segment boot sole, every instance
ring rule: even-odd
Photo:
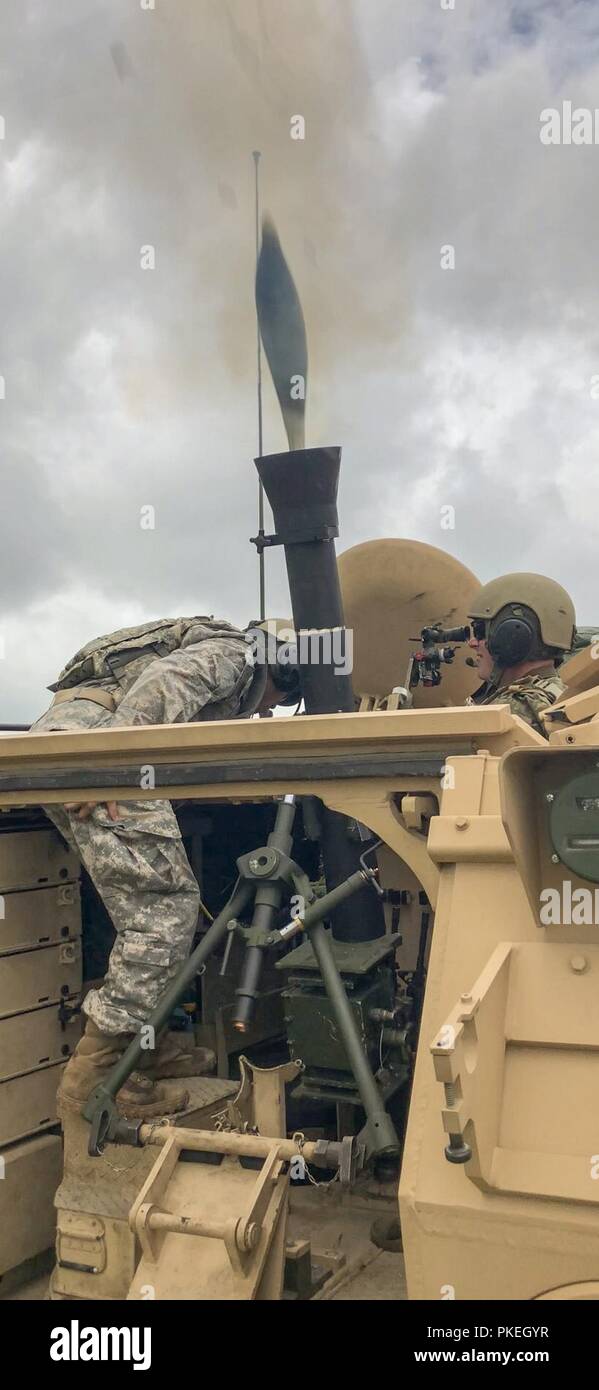
[[[213,1075],[215,1071],[215,1064],[208,1064],[203,1067],[198,1064],[194,1065],[191,1061],[190,1063],[174,1063],[167,1067],[163,1068],[159,1068],[148,1073],[154,1080],[185,1079],[202,1076]]]
[[[125,1119],[148,1119],[163,1118],[172,1114],[179,1114],[189,1107],[189,1094],[185,1092],[185,1100],[176,1105],[167,1101],[141,1105],[123,1103],[117,1100],[116,1105],[118,1114]],[[82,1097],[64,1096],[57,1096],[56,1109],[58,1118],[62,1119],[64,1115],[81,1114],[83,1107],[88,1099],[88,1095]]]

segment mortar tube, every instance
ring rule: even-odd
[[[301,640],[301,633],[318,632],[324,635],[346,630],[334,542],[338,532],[337,493],[341,454],[339,446],[290,451],[258,458],[254,461],[273,513],[277,539],[284,547],[295,632]],[[307,713],[355,713],[355,698],[350,675],[336,668],[331,640],[326,661],[300,663],[300,683]],[[333,889],[357,871],[363,848],[348,838],[348,818],[323,806],[322,813],[322,849],[327,889]],[[377,939],[385,934],[384,912],[379,899],[363,891],[346,905],[343,913],[334,913],[330,921],[335,939],[352,942]],[[319,654],[325,656],[324,646]]]

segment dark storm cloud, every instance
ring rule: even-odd
[[[209,610],[241,622],[256,615],[256,560],[248,542],[256,517],[252,149],[261,148],[263,202],[274,217],[303,301],[310,351],[309,443],[342,443],[342,545],[379,535],[411,535],[451,550],[483,578],[512,567],[552,572],[571,588],[581,611],[595,621],[597,513],[592,480],[599,440],[598,404],[589,391],[599,360],[595,229],[599,214],[595,148],[545,148],[539,141],[539,112],[568,98],[593,108],[598,87],[599,29],[596,7],[568,0],[507,6],[460,0],[453,12],[425,2],[407,8],[392,0],[172,0],[149,11],[114,0],[21,0],[2,12],[3,168],[0,371],[5,376],[2,541],[3,719],[32,716],[44,701],[43,687],[74,649],[96,632],[159,613]],[[281,615],[290,608],[280,554],[268,556],[269,606]],[[265,381],[266,449],[285,448],[284,433],[269,380]],[[291,141],[288,123],[297,112],[306,119],[306,141]],[[455,245],[456,270],[440,269],[440,247]],[[155,246],[156,269],[140,269],[140,247]],[[455,508],[455,530],[440,527],[444,506]],[[141,526],[142,507],[154,507],[155,528]]]

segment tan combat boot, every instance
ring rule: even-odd
[[[80,1111],[91,1092],[107,1075],[131,1041],[133,1035],[126,1033],[111,1035],[103,1033],[91,1019],[87,1019],[85,1032],[65,1069],[57,1095],[57,1112],[60,1117],[62,1111]],[[189,1103],[189,1094],[183,1087],[156,1084],[150,1075],[134,1070],[118,1093],[116,1099],[117,1109],[122,1116],[129,1119],[152,1119],[184,1110]]]
[[[148,1050],[140,1061],[140,1069],[154,1080],[203,1076],[214,1072],[216,1065],[216,1054],[210,1049],[196,1045],[191,1031],[179,1032],[164,1031],[161,1035],[155,1052]]]

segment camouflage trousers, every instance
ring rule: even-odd
[[[75,814],[58,805],[44,806],[44,811],[82,861],[106,907],[117,934],[102,987],[88,991],[82,1009],[104,1033],[135,1032],[145,1022],[190,952],[199,912],[199,888],[189,864],[173,809],[168,801],[118,802],[119,820],[112,822],[104,806],[97,806],[88,820],[80,821]],[[32,728],[36,732],[109,726],[111,716],[101,707],[86,699],[62,703],[49,710]]]

